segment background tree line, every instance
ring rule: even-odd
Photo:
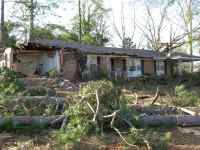
[[[6,46],[15,46],[16,41],[29,41],[36,38],[53,39],[63,40],[69,42],[77,42],[94,45],[103,46],[113,41],[113,37],[117,38],[121,41],[117,46],[128,48],[148,48],[157,51],[163,51],[176,50],[182,47],[191,54],[193,54],[194,48],[199,45],[199,35],[200,27],[199,18],[200,8],[199,10],[200,0],[144,0],[140,1],[134,0],[130,0],[131,4],[131,13],[127,14],[126,3],[122,0],[121,5],[120,18],[116,18],[113,14],[112,9],[106,8],[103,0],[75,0],[71,1],[51,0],[46,1],[34,0],[16,0],[12,1],[8,0],[2,0],[1,3],[2,8],[1,12],[1,24],[3,33],[1,35],[3,42]],[[69,5],[70,2],[77,9],[71,22],[71,29],[56,23],[43,23],[44,18],[54,15],[54,10],[58,9],[60,5]],[[144,20],[141,24],[138,19],[138,16],[136,12],[137,3],[141,3],[144,11]],[[11,11],[11,19],[9,20],[5,18],[5,22],[3,15],[8,11],[4,9],[7,3],[14,3],[14,7]],[[159,10],[159,14],[155,14],[155,9]]]

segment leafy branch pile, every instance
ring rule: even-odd
[[[56,137],[60,143],[72,143],[81,141],[82,138],[90,135],[94,135],[102,134],[106,131],[114,131],[121,137],[124,142],[130,146],[136,147],[135,145],[131,144],[125,139],[120,130],[129,131],[133,128],[137,121],[136,119],[138,114],[132,109],[128,108],[126,100],[122,94],[120,88],[115,86],[111,81],[105,80],[98,81],[92,81],[87,84],[81,88],[78,98],[76,98],[65,113],[68,118],[68,122],[66,126],[62,128],[63,129],[56,133]],[[134,125],[132,124],[134,121]]]

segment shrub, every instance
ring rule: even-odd
[[[16,96],[22,96],[20,95],[31,96],[46,96],[46,95],[50,96],[55,95],[55,91],[46,88],[40,87],[30,89],[25,91],[25,87],[24,83],[20,80],[18,78],[17,73],[7,68],[1,68],[0,71],[1,80],[0,85],[0,105],[5,106],[0,109],[1,116],[23,115],[28,115],[26,114],[33,115],[54,115],[58,113],[56,112],[57,108],[56,104],[48,104],[35,100],[37,101],[31,100],[33,101],[23,100],[19,100],[21,101],[16,100]]]
[[[49,69],[48,75],[50,78],[54,78],[58,76],[58,74],[57,70],[53,69],[51,69],[50,71]]]
[[[0,70],[0,74],[2,78],[1,77],[0,88],[0,96],[2,96],[2,97],[15,95],[21,93],[24,89],[24,83],[17,78],[17,73],[13,71],[8,69],[9,68],[1,68]]]
[[[191,92],[186,89],[184,85],[178,85],[180,86],[176,86],[175,89],[175,93],[176,97],[175,101],[173,101],[174,104],[178,106],[194,106],[198,104],[198,98],[194,92]]]

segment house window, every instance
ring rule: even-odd
[[[129,68],[128,66],[128,77],[138,77],[142,75],[142,67],[141,60],[137,59],[129,59],[128,64]]]
[[[156,73],[158,76],[166,74],[165,73],[165,66],[164,61],[157,61],[156,64]]]
[[[130,60],[129,63],[129,71],[141,71],[141,61],[139,60]]]

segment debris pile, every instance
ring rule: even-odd
[[[38,87],[38,86],[54,89],[62,91],[78,91],[79,89],[79,84],[77,84],[73,83],[68,80],[59,78],[23,78],[21,79],[25,84],[27,88],[28,89],[34,87]]]

